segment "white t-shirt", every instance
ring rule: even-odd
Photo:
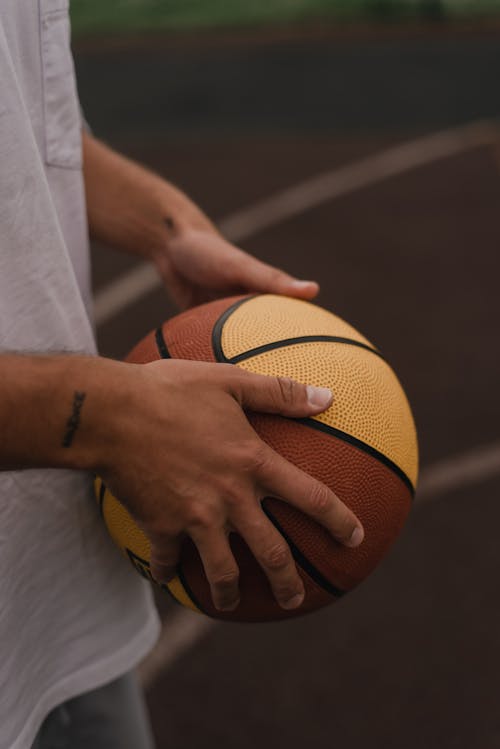
[[[129,566],[109,538],[99,516],[89,474],[49,469],[0,473],[0,749],[29,749],[46,714],[60,702],[112,680],[134,666],[152,648],[160,627],[149,587]],[[0,351],[63,351],[95,353],[95,342],[89,318],[90,298],[88,244],[81,162],[81,124],[69,43],[68,0],[0,0]]]

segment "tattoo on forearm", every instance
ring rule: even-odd
[[[73,397],[72,412],[66,423],[66,429],[62,443],[62,447],[70,447],[72,443],[74,435],[80,423],[80,414],[86,395],[86,393],[82,391],[75,391]]]

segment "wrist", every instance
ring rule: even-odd
[[[79,362],[68,362],[68,380],[70,384],[65,401],[66,415],[63,423],[59,425],[61,435],[60,448],[60,456],[61,466],[75,469],[88,470],[98,473],[102,472],[112,460],[112,455],[119,439],[133,393],[130,371],[138,366],[100,357],[92,357]]]
[[[84,155],[84,171],[89,225],[92,236],[113,247],[153,260],[167,251],[171,240],[190,229],[216,232],[215,227],[205,215],[182,191],[154,172],[115,152],[93,137],[86,134],[83,139]]]
[[[0,357],[0,377],[2,384],[0,403],[0,431],[9,438],[1,441],[0,449],[0,469],[8,470],[25,468],[44,467],[96,470],[109,447],[110,435],[119,433],[115,425],[120,409],[126,401],[125,386],[129,378],[123,377],[122,369],[135,366],[98,357],[68,354],[62,355],[41,355],[5,354]]]
[[[172,243],[181,240],[194,232],[205,232],[219,234],[218,230],[211,220],[184,194],[168,182],[161,180],[157,186],[152,196],[152,203],[156,217],[155,226],[156,231],[154,241],[150,244],[151,250],[151,259],[154,260],[169,250]]]

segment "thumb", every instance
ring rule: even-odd
[[[327,388],[305,385],[287,377],[274,377],[241,372],[241,375],[231,387],[232,395],[236,397],[242,407],[246,409],[258,412],[277,413],[286,416],[299,418],[315,415],[324,411],[330,406],[333,400],[333,393]]]

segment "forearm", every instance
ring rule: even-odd
[[[6,354],[0,356],[0,433],[4,436],[0,443],[0,470],[39,467],[55,467],[81,469],[96,469],[99,453],[105,451],[106,437],[106,414],[112,410],[117,394],[113,385],[125,364],[101,358],[72,355],[49,356]]]
[[[215,227],[197,206],[183,193],[169,182],[138,164],[115,152],[85,131],[83,136],[84,172],[88,217],[91,235],[109,246],[141,255],[149,259],[157,252],[163,252],[168,239],[188,228],[215,231]]]

